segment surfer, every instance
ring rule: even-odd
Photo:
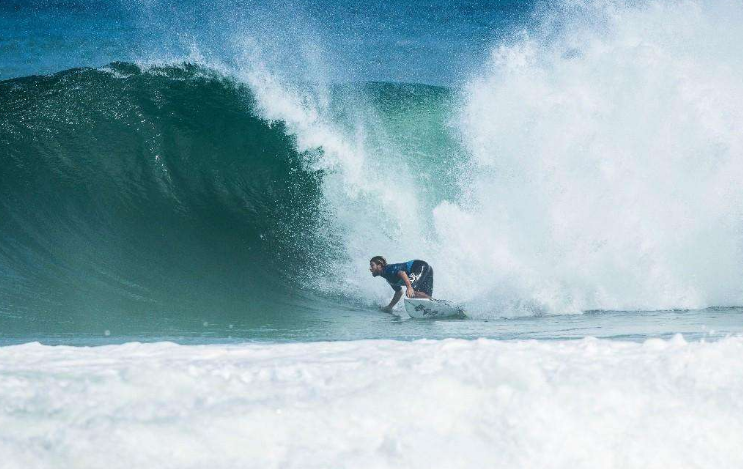
[[[375,256],[370,261],[370,272],[375,277],[380,276],[384,278],[395,291],[393,298],[388,305],[381,309],[386,312],[391,312],[393,307],[398,303],[402,296],[402,287],[406,286],[406,294],[408,298],[421,298],[430,299],[432,294],[433,284],[433,269],[429,264],[421,260],[412,260],[404,263],[388,264],[384,257],[380,256]]]

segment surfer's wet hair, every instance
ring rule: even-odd
[[[370,263],[374,263],[383,266],[381,267],[386,267],[387,263],[386,259],[382,256],[375,256],[370,259]]]

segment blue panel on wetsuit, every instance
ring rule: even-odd
[[[395,291],[399,291],[405,283],[398,275],[399,271],[404,271],[408,274],[410,274],[413,262],[413,260],[404,263],[388,264],[385,268],[381,275],[390,285]]]

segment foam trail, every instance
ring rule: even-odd
[[[739,396],[743,390],[743,339],[736,337],[710,343],[687,343],[679,336],[669,341],[654,339],[641,344],[591,339],[568,342],[515,342],[446,340],[413,342],[369,341],[275,345],[181,346],[169,343],[133,344],[88,348],[51,347],[34,344],[0,348],[0,450],[5,468],[99,467],[126,468],[145,465],[154,468],[199,467],[474,467],[486,463],[491,467],[609,468],[624,467],[742,467],[743,409]]]
[[[458,125],[472,157],[467,204],[442,203],[434,213],[442,248],[438,262],[463,278],[477,278],[468,290],[456,294],[481,305],[483,312],[495,309],[555,313],[597,309],[644,309],[687,308],[743,303],[741,233],[743,154],[743,61],[738,46],[743,40],[743,7],[738,2],[658,1],[631,3],[599,0],[561,3],[540,12],[538,27],[494,48],[490,62],[466,87]]]

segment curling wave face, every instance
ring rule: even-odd
[[[3,277],[0,310],[43,324],[52,321],[63,329],[66,322],[73,329],[104,320],[133,321],[142,315],[157,321],[162,312],[199,312],[199,319],[207,320],[210,313],[256,315],[265,308],[267,296],[301,284],[303,265],[312,263],[322,241],[317,235],[324,218],[319,208],[321,172],[305,170],[301,156],[279,122],[273,126],[253,115],[249,91],[198,67],[167,67],[144,71],[133,65],[115,64],[105,70],[79,69],[45,77],[31,77],[1,82],[0,141],[0,273]],[[277,298],[290,303],[290,294]]]
[[[19,78],[2,82],[0,204],[0,273],[3,277],[0,309],[6,332],[95,332],[110,329],[122,332],[201,330],[201,323],[235,323],[250,328],[299,319],[303,312],[373,301],[348,287],[358,280],[352,275],[359,263],[354,248],[365,258],[368,240],[376,236],[379,247],[400,234],[399,218],[386,209],[405,206],[411,210],[424,203],[427,212],[456,189],[446,182],[419,193],[398,186],[396,170],[370,178],[374,165],[397,158],[392,145],[424,148],[428,155],[445,153],[454,143],[446,138],[425,138],[440,131],[452,93],[443,88],[420,85],[371,84],[333,87],[333,101],[319,118],[316,109],[264,76],[236,80],[212,69],[193,65],[143,67],[126,63],[115,63],[100,69],[75,69],[48,76]],[[366,117],[380,123],[376,131],[353,140],[358,115],[343,103],[374,102]],[[417,161],[422,173],[439,171],[449,160]],[[419,219],[407,216],[409,225]],[[338,296],[336,282],[344,287]]]

